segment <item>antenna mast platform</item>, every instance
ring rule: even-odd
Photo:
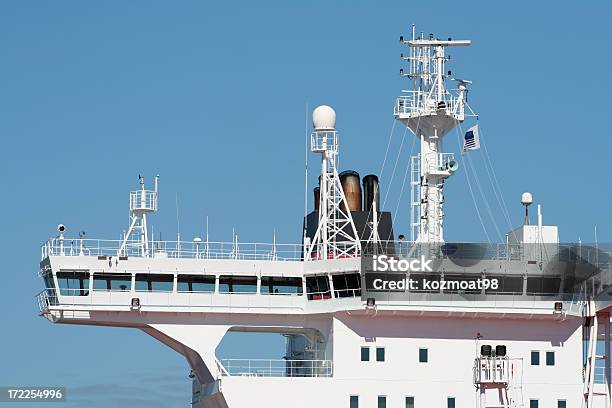
[[[446,47],[467,46],[472,43],[468,40],[439,40],[431,34],[425,39],[422,32],[417,39],[413,24],[411,41],[400,37],[400,42],[408,47],[410,53],[406,57],[403,53],[400,57],[408,63],[409,73],[400,68],[400,75],[412,81],[412,90],[402,90],[402,95],[397,98],[394,110],[394,116],[408,127],[421,142],[420,154],[411,158],[411,204],[410,217],[411,241],[423,243],[444,243],[443,228],[443,187],[446,179],[457,171],[459,165],[452,153],[442,153],[442,137],[465,119],[465,105],[466,87],[471,81],[453,79],[450,71],[445,72],[445,64],[451,58],[445,55]],[[446,85],[447,78],[457,82],[457,89],[449,89]]]

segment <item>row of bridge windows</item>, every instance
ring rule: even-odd
[[[263,294],[286,295],[303,295],[305,287],[308,300],[328,299],[334,297],[356,297],[361,295],[360,284],[360,275],[355,273],[330,275],[322,275],[305,277],[305,283],[302,277],[290,277],[264,276],[260,278],[259,293]],[[176,292],[223,293],[234,293],[253,294],[258,293],[258,277],[252,276],[220,275],[221,276],[210,275],[178,274],[176,278]],[[76,296],[89,296],[91,274],[86,271],[61,271],[56,274],[61,295]],[[134,278],[134,291],[169,292],[174,291],[175,283],[174,274],[161,274],[135,273]],[[91,289],[95,290],[118,291],[129,291],[132,287],[132,275],[128,274],[104,273],[94,273]],[[52,281],[46,282],[48,288],[53,288]],[[331,288],[333,284],[333,296]]]

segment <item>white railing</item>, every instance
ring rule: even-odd
[[[40,313],[44,313],[49,311],[50,306],[57,305],[58,303],[58,299],[53,289],[49,290],[44,290],[36,295],[36,302]]]
[[[483,384],[496,383],[509,384],[515,381],[521,369],[522,361],[521,359],[511,359],[507,357],[480,357],[475,359],[474,366],[474,384]]]
[[[149,190],[138,190],[130,192],[130,210],[133,211],[137,210],[148,211],[157,211],[157,192]]]
[[[246,243],[238,242],[200,242],[178,241],[154,241],[150,243],[151,253],[146,256],[154,258],[219,259],[254,260],[275,260],[279,261],[294,260],[301,260],[303,255],[302,245],[298,244]],[[41,247],[41,260],[50,256],[108,256],[113,257],[118,256],[122,241],[115,240],[52,238]],[[140,242],[128,242],[121,256],[142,257],[142,247]]]
[[[237,376],[260,377],[332,377],[332,360],[305,360],[283,359],[222,359],[220,362],[223,369],[221,369],[222,375]]]
[[[137,298],[139,303],[138,309],[175,310],[191,311],[224,308],[240,310],[291,311],[303,312],[306,304],[305,296],[297,295],[280,296],[272,294],[265,295],[238,293],[225,294],[210,292],[137,291],[131,291],[127,286],[125,290],[87,289],[71,289],[63,288],[59,289],[49,288],[38,294],[35,299],[40,313],[45,313],[51,310],[133,310],[132,305],[133,298]]]
[[[405,93],[396,99],[396,104],[394,108],[394,114],[397,116],[403,115],[422,116],[441,110],[445,110],[447,114],[462,116],[463,113],[460,108],[460,99],[458,95],[459,90],[453,89],[449,89],[446,94],[444,101],[439,101],[430,95],[430,93],[418,90],[407,90],[402,92]]]

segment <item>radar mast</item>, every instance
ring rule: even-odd
[[[401,58],[408,63],[408,73],[400,68],[400,75],[409,79],[412,84],[412,89],[403,91],[396,101],[393,115],[408,127],[420,141],[420,154],[411,158],[411,200],[410,219],[411,241],[422,243],[444,243],[443,226],[443,187],[446,179],[458,169],[458,164],[452,153],[442,153],[442,137],[465,119],[465,98],[469,81],[451,78],[451,71],[445,72],[445,65],[451,58],[445,54],[446,47],[469,46],[472,42],[468,40],[441,40],[430,34],[426,39],[422,32],[417,39],[413,24],[411,41],[400,37],[400,42],[408,47],[408,55],[401,54]],[[457,82],[456,89],[448,88],[446,82],[450,79]]]

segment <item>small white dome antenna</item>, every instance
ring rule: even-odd
[[[524,225],[529,225],[528,207],[533,203],[533,198],[531,193],[529,192],[524,192],[521,197],[521,202],[522,204],[525,208],[525,218]]]
[[[336,114],[333,108],[329,106],[325,105],[320,105],[313,111],[312,118],[313,122],[313,126],[316,131],[330,131],[335,130],[336,120]]]

